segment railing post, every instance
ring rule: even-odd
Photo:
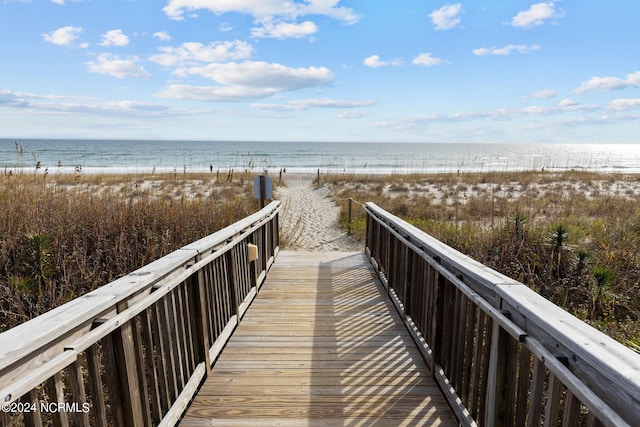
[[[261,226],[260,230],[260,234],[262,239],[262,247],[260,248],[261,252],[259,255],[259,259],[261,260],[261,270],[255,274],[260,274],[267,269],[268,258],[271,252],[271,251],[267,249],[270,244],[270,240],[268,230],[270,222],[267,222]]]
[[[133,337],[133,332],[131,322],[127,322],[114,332],[113,340],[115,361],[117,372],[114,374],[117,375],[120,389],[120,394],[124,402],[123,409],[123,416],[125,425],[135,427],[144,425],[142,414],[141,395],[138,378],[137,359],[135,352]]]
[[[267,227],[269,238],[268,242],[269,244],[269,258],[275,256],[275,249],[279,244],[279,236],[278,213],[277,211],[265,226]]]
[[[233,254],[233,249],[229,249],[224,256],[226,257],[226,263],[228,282],[231,298],[235,308],[235,313],[239,322],[241,317],[240,308],[240,299],[238,294],[237,283],[237,276],[236,271],[235,260]]]
[[[431,323],[431,335],[433,338],[432,348],[433,352],[433,362],[432,371],[436,373],[436,366],[442,365],[442,356],[444,339],[443,338],[443,323],[445,308],[445,299],[444,278],[440,275],[438,271],[434,270],[433,273],[435,277],[433,281],[434,289],[434,308]]]
[[[372,232],[371,228],[372,226],[371,215],[368,209],[364,209],[366,210],[365,229],[366,227],[365,234],[365,248],[368,248],[370,256],[373,256],[371,245],[371,232]]]
[[[492,327],[490,355],[488,374],[487,395],[485,415],[485,425],[499,427],[507,425],[506,420],[506,416],[507,410],[506,406],[507,400],[505,395],[506,385],[506,381],[511,380],[506,377],[508,334],[494,319]]]
[[[191,320],[194,333],[196,340],[195,344],[199,362],[204,362],[206,367],[206,373],[207,375],[211,367],[211,363],[209,350],[211,346],[210,339],[209,323],[207,321],[207,302],[205,284],[205,275],[201,268],[197,274],[190,278],[190,310],[194,315]]]
[[[49,395],[50,403],[64,404],[65,399],[64,396],[64,389],[62,375],[59,373],[57,373],[47,380],[47,389]],[[65,426],[69,425],[69,422],[67,414],[65,411],[58,411],[53,414],[54,418],[53,423],[57,426]]]

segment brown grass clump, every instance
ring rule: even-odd
[[[636,175],[608,174],[569,171],[561,173],[538,172],[371,176],[334,176],[325,178],[338,198],[352,198],[360,202],[371,201],[420,228],[440,240],[483,263],[527,285],[571,313],[630,346],[640,341],[640,196],[640,177]],[[355,209],[350,229],[358,236],[364,238],[365,216],[363,209]],[[346,224],[346,203],[341,218]]]
[[[25,321],[126,274],[187,244],[224,227],[259,209],[259,204],[251,195],[250,180],[241,175],[226,183],[226,176],[216,180],[215,175],[177,174],[135,176],[131,175],[71,175],[39,176],[24,174],[13,175],[3,174],[0,181],[0,332]]]

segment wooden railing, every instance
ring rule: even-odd
[[[265,208],[233,225],[182,248],[132,273],[0,335],[0,425],[122,426],[175,425],[256,293],[279,249],[278,220],[280,202],[273,202]],[[248,244],[258,245],[258,259],[249,263],[247,256]]]
[[[367,215],[366,250],[403,319],[431,367],[435,377],[463,425],[500,426],[640,426],[640,356],[554,305],[525,286],[465,256],[373,204],[365,205]]]

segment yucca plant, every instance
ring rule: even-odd
[[[27,234],[23,264],[23,269],[25,276],[29,278],[32,283],[38,288],[39,295],[42,295],[43,290],[42,288],[45,283],[56,274],[56,270],[53,246],[53,239],[51,235],[45,234]]]
[[[610,285],[613,278],[613,271],[609,267],[603,266],[595,266],[592,271],[593,277],[595,281],[594,287],[592,291],[592,301],[591,314],[592,320],[595,316],[596,306],[601,300],[603,295],[606,291]]]
[[[583,249],[579,249],[575,251],[575,255],[577,260],[576,269],[576,274],[577,276],[581,276],[583,272],[586,265],[587,259],[591,256],[589,252]]]
[[[561,263],[562,253],[567,241],[568,237],[568,229],[566,225],[562,222],[555,224],[550,237],[550,241],[552,248],[552,270],[556,277],[561,277]]]

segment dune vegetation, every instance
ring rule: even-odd
[[[371,201],[464,253],[504,274],[525,284],[574,315],[631,347],[640,348],[640,176],[569,171],[561,173],[539,172],[373,176],[337,175],[323,177],[342,205],[342,222],[357,238],[364,239],[365,213],[354,204],[352,222],[348,226],[346,197],[360,202]]]
[[[14,326],[120,277],[191,242],[220,229],[258,210],[260,204],[251,196],[250,177],[208,174],[98,175],[66,174],[4,174],[0,175],[0,332]]]

